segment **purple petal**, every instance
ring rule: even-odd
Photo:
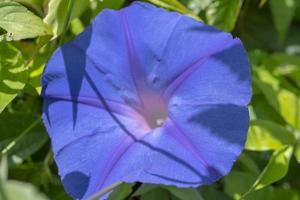
[[[67,192],[77,199],[84,199],[107,186],[118,181],[133,182],[138,181],[148,183],[174,185],[180,187],[194,187],[213,182],[228,173],[243,148],[249,121],[247,106],[251,96],[251,79],[246,54],[240,41],[232,38],[230,34],[222,32],[178,13],[165,11],[148,4],[138,2],[120,11],[105,10],[96,18],[88,28],[73,41],[64,45],[56,51],[48,63],[42,78],[44,105],[43,119],[50,136],[59,172]]]

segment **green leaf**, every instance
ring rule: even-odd
[[[252,108],[254,113],[251,119],[267,120],[272,121],[279,124],[284,125],[286,124],[285,120],[282,117],[275,109],[274,107],[270,105],[263,94],[260,94],[252,96],[251,105]],[[253,79],[255,78],[254,76]]]
[[[23,181],[30,182],[36,186],[38,187],[43,186],[49,185],[50,181],[51,181],[49,175],[50,175],[47,170],[47,167],[44,162],[25,162],[27,163],[16,165],[10,166],[9,171],[10,179]]]
[[[236,171],[232,171],[229,175],[225,177],[224,181],[225,189],[226,194],[227,194],[235,200],[242,200],[240,199],[247,200],[260,200],[269,199],[266,197],[269,197],[270,193],[270,188],[266,188],[256,192],[253,192],[250,194],[245,198],[241,198],[244,193],[252,186],[255,181],[255,177],[252,174],[244,172]]]
[[[232,200],[228,195],[223,192],[219,190],[218,189],[218,188],[211,185],[207,186],[201,186],[199,189],[204,198],[208,200]]]
[[[158,189],[152,190],[142,195],[140,199],[143,200],[169,200],[169,193],[167,191],[160,188],[156,188]]]
[[[279,104],[279,109],[281,114],[289,124],[298,129],[300,129],[300,97],[299,99],[297,95],[288,90],[282,89],[278,92],[277,96]]]
[[[35,15],[31,12],[25,7],[18,3],[14,2],[0,2],[0,27],[6,31],[6,34],[0,36],[0,41],[5,40],[18,40],[37,37],[39,36],[50,35],[52,33],[50,29],[39,17]]]
[[[258,168],[257,164],[253,158],[247,154],[249,152],[243,152],[238,159],[237,163],[242,170],[250,173],[255,175],[259,175],[260,171],[259,166]]]
[[[18,92],[24,88],[28,75],[27,68],[25,67],[24,60],[20,51],[10,44],[4,42],[0,42],[0,114],[4,109],[16,96]],[[0,20],[1,22],[1,17]]]
[[[206,11],[206,15],[208,24],[211,25],[216,26],[222,30],[229,32],[233,30],[239,14],[242,3],[242,0],[215,0],[212,4],[211,3]]]
[[[300,195],[298,191],[293,189],[287,188],[281,187],[283,188],[277,188],[273,191],[272,192],[273,195],[272,196],[270,199],[275,200],[298,200],[300,199]]]
[[[43,4],[44,2],[40,0],[14,0],[14,1],[19,3],[30,9],[34,11],[37,15],[41,16],[45,15],[43,13]]]
[[[253,77],[253,84],[259,88],[261,88],[260,89],[270,104],[272,106],[277,110],[279,105],[278,104],[277,98],[277,94],[274,88],[274,87],[278,88],[278,81],[270,75],[267,71],[261,70],[259,71],[264,72],[266,73],[261,73],[261,76],[260,74],[258,79],[258,77]],[[262,79],[260,79],[260,77],[265,77]],[[275,87],[274,85],[275,83]],[[273,88],[272,86],[273,84]],[[274,81],[276,82],[273,82]]]
[[[57,184],[55,185],[51,185],[49,189],[46,194],[48,195],[51,200],[53,199],[54,200],[72,200],[74,199],[70,197],[65,191],[62,185],[61,184]]]
[[[291,81],[299,88],[300,88],[300,78],[299,80],[300,74],[300,60],[299,56],[296,56],[283,53],[274,53],[265,60],[265,65],[269,68],[276,66],[275,71],[274,69],[274,74],[279,76],[283,76],[287,78]]]
[[[243,195],[246,196],[252,192],[263,188],[281,179],[287,174],[291,157],[293,151],[293,147],[291,146],[283,146],[283,147],[275,151],[271,157],[267,165],[257,179],[253,185],[248,192],[247,192]]]
[[[114,189],[113,193],[109,196],[108,200],[116,200],[125,199],[130,193],[131,195],[133,184],[123,184],[121,185],[115,189]]]
[[[71,0],[50,0],[48,6],[48,12],[44,20],[48,25],[52,27],[54,34],[55,38],[56,37],[63,33],[69,13],[65,11],[67,10],[66,9],[69,5]],[[75,1],[73,7],[71,16],[71,20],[75,18],[80,16],[89,6],[89,0],[82,0],[80,1]]]
[[[293,151],[293,147],[291,146],[285,146],[280,149],[274,152],[269,162],[259,177],[254,185],[254,190],[257,190],[277,181],[284,177],[288,171],[289,166],[289,162]]]
[[[297,144],[294,151],[294,154],[298,163],[300,164],[300,144]]]
[[[19,199],[26,200],[48,200],[48,198],[43,194],[38,191],[32,184],[20,182],[18,181],[8,181],[2,186],[4,186],[4,190],[5,196],[8,200],[21,200]]]
[[[138,188],[138,190],[132,195],[135,196],[139,196],[151,191],[158,188],[158,185],[148,184],[142,184],[142,186]]]
[[[194,14],[198,14],[202,11],[206,9],[212,2],[214,0],[182,0],[182,2],[186,4],[189,9],[193,11]]]
[[[50,58],[53,51],[52,49],[47,46],[46,45],[44,52],[42,53],[37,54],[30,64],[29,67],[29,78],[28,83],[36,90],[37,94],[40,94],[41,90],[41,76],[44,70],[46,64],[49,59]]]
[[[271,150],[275,150],[280,148],[285,145],[295,143],[295,138],[292,132],[289,131],[284,127],[271,121],[257,120],[253,121],[252,121],[249,129],[245,148],[248,150],[260,151]]]
[[[286,37],[286,35],[289,29],[289,27],[291,23],[294,16],[295,8],[295,4],[294,0],[269,0],[269,2],[273,18],[274,23],[277,31],[280,42],[283,43]]]
[[[197,200],[204,200],[203,198],[197,189],[193,188],[179,188],[171,186],[165,186],[161,188],[163,188],[167,190],[173,195],[182,200],[190,199]]]
[[[180,13],[188,15],[192,17],[197,20],[201,20],[199,16],[195,15],[192,11],[187,8],[177,0],[146,0],[149,2],[158,6],[168,9],[176,11]]]
[[[106,8],[113,9],[119,9],[125,4],[125,0],[113,0],[115,1],[107,0],[103,0],[101,1],[97,1],[97,3],[95,7],[95,14],[97,14],[101,11]]]
[[[273,108],[278,111],[285,120],[287,122],[295,128],[300,129],[300,99],[297,95],[297,90],[292,86],[282,80],[277,78],[265,69],[263,68],[255,68],[255,72],[257,73],[258,78],[253,77],[253,82],[261,91],[265,96],[268,101]]]
[[[1,120],[0,124],[1,126],[0,131],[5,133],[0,144],[1,155],[8,155],[10,163],[14,164],[15,163],[20,163],[38,150],[47,142],[48,138],[43,126],[42,126],[40,118],[33,118],[34,116],[27,114],[9,114],[3,113],[0,118]],[[5,121],[6,117],[7,118],[15,119],[12,121]],[[22,129],[22,132],[17,126],[23,127],[27,127]],[[23,126],[26,122],[27,124]]]

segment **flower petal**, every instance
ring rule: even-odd
[[[145,170],[143,177],[143,181],[152,183],[172,185],[180,187],[193,187],[214,182],[229,172],[240,153],[245,142],[249,120],[247,108],[230,104],[225,105],[189,106],[176,107],[172,109],[171,114],[164,127],[155,131],[143,139],[143,144],[152,150],[151,159],[155,161],[150,168]]]
[[[165,98],[170,99],[169,104],[187,104],[191,105],[212,104],[234,104],[244,106],[248,105],[250,101],[252,93],[251,88],[251,80],[249,64],[246,55],[244,48],[239,40],[235,39],[231,44],[225,48],[206,57],[198,63],[193,64],[182,73],[172,80],[166,89],[165,89],[163,94]]]
[[[86,199],[98,191],[110,185],[127,177],[136,181],[140,172],[145,166],[149,165],[150,160],[149,151],[135,141],[143,137],[147,133],[136,135],[130,135],[135,130],[139,130],[139,126],[133,121],[129,121],[120,117],[121,122],[126,124],[126,129],[131,130],[127,134],[116,121],[108,118],[105,112],[101,110],[96,110],[92,107],[85,105],[80,105],[78,112],[80,118],[76,129],[74,130],[71,125],[66,125],[71,119],[71,114],[65,113],[58,116],[54,114],[65,108],[71,107],[69,102],[58,102],[52,105],[51,112],[51,119],[56,119],[53,124],[56,128],[48,129],[49,132],[53,132],[57,136],[52,138],[52,143],[55,148],[55,142],[62,139],[63,135],[73,136],[73,140],[58,149],[54,149],[55,158],[63,184],[67,192],[72,195],[74,199]],[[64,124],[61,126],[58,124]],[[105,125],[107,128],[105,131]]]
[[[133,182],[137,181],[149,183],[173,185],[183,187],[187,187],[210,183],[228,173],[241,151],[246,137],[249,118],[246,106],[251,96],[251,84],[249,66],[245,52],[239,40],[233,39],[231,35],[217,30],[180,14],[163,10],[148,4],[138,2],[120,11],[105,10],[96,18],[88,28],[73,41],[64,45],[56,51],[45,69],[42,80],[44,104],[43,120],[51,138],[55,157],[63,183],[67,191],[76,199],[85,199],[99,190],[117,181]],[[152,94],[163,97],[168,103],[168,116],[162,127],[151,130],[141,115],[145,109],[146,98]]]

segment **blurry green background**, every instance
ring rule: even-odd
[[[146,1],[167,9],[183,13],[228,32],[242,39],[250,59],[253,78],[253,96],[250,106],[251,123],[245,148],[242,154],[235,164],[230,174],[212,185],[202,187],[195,189],[179,189],[172,187],[158,186],[143,184],[125,184],[118,187],[108,199],[113,200],[131,199],[152,200],[223,200],[238,199],[261,200],[300,200],[300,0],[148,0]],[[0,149],[1,153],[0,176],[0,200],[64,200],[71,199],[64,191],[59,180],[50,145],[49,139],[40,121],[42,101],[39,95],[40,89],[40,77],[46,62],[55,49],[81,32],[102,9],[107,8],[118,9],[128,5],[131,1],[121,0],[24,0],[8,1],[0,0]],[[10,15],[9,22],[4,16]]]

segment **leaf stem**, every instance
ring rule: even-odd
[[[119,182],[116,182],[113,184],[101,190],[90,197],[89,196],[88,200],[98,200],[98,198],[99,198],[107,193],[111,191],[122,184],[124,182],[120,181],[117,181]]]
[[[39,123],[40,123],[41,119],[40,117],[37,119],[28,127],[17,137],[6,146],[1,152],[1,156],[6,155],[20,140],[26,135]]]

